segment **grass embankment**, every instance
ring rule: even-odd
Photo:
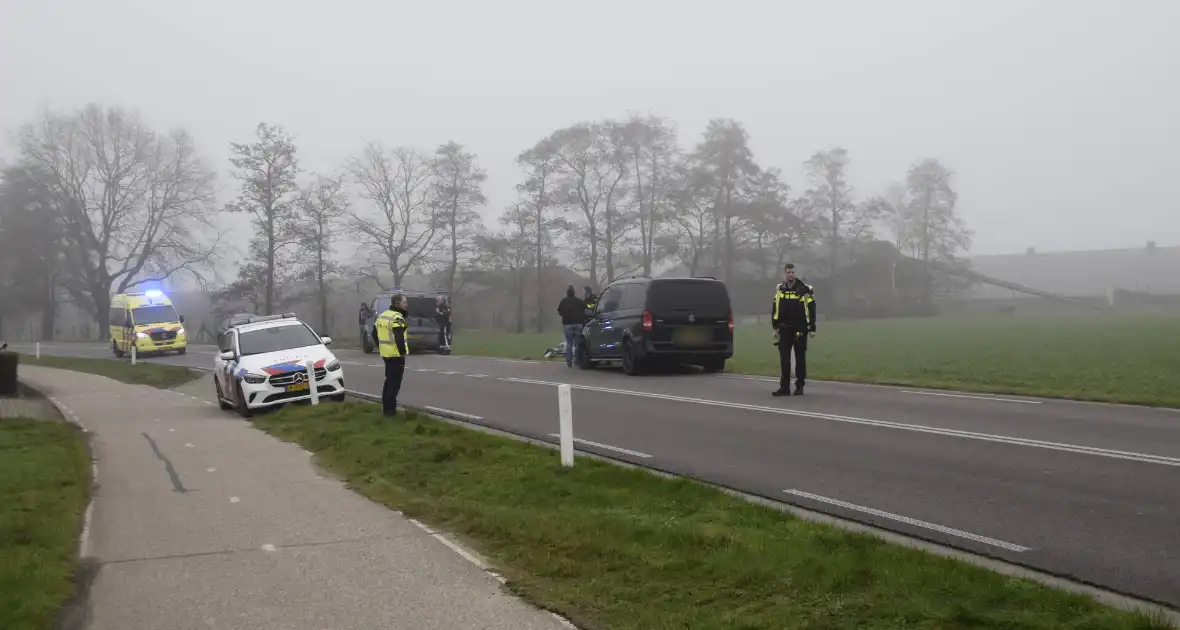
[[[1170,627],[1164,623],[1099,605],[1094,601],[854,533],[789,517],[782,512],[740,500],[695,482],[670,480],[584,457],[571,469],[561,469],[555,451],[409,414],[402,423],[383,420],[376,405],[352,404],[289,407],[256,420],[257,426],[315,452],[322,463],[370,498],[457,533],[493,561],[515,590],[536,603],[565,614],[580,627],[617,630],[809,628],[842,629],[891,628],[928,629],[968,628],[1043,629],[1150,629]]]
[[[74,593],[73,579],[77,565],[76,549],[81,517],[88,499],[90,466],[83,438],[76,428],[66,423],[3,418],[0,422],[0,628],[7,630],[50,630],[61,608]]]
[[[71,370],[99,375],[130,384],[146,385],[164,389],[175,387],[199,378],[202,373],[179,366],[139,361],[134,366],[126,359],[104,359],[43,355],[39,360],[32,355],[21,354],[20,361],[21,365],[28,365]]]
[[[994,317],[879,320],[822,324],[808,354],[809,379],[845,381],[1180,407],[1180,389],[1175,386],[1174,375],[1180,372],[1180,319],[1173,316],[1093,316],[1063,317]],[[465,330],[455,335],[455,354],[539,359],[545,349],[562,340],[560,331],[542,334],[479,334]],[[734,359],[727,364],[727,371],[771,376],[778,374],[778,356],[767,325],[740,325],[736,331]]]

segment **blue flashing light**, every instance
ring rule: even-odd
[[[149,290],[145,292],[145,296],[150,297],[163,297],[163,292],[159,290],[153,290]]]

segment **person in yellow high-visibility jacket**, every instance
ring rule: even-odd
[[[408,300],[404,295],[398,294],[393,297],[390,307],[376,318],[372,332],[375,344],[378,348],[385,366],[385,379],[382,392],[382,404],[384,416],[393,417],[397,410],[397,398],[400,392],[405,369],[406,361],[409,351],[405,336],[407,325],[405,318],[408,307]]]

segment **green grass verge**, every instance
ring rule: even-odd
[[[808,353],[809,379],[845,381],[1164,406],[1180,407],[1180,389],[1175,386],[1174,375],[1180,372],[1180,319],[1173,316],[1093,316],[1061,317],[994,317],[879,320],[823,324]],[[455,354],[538,359],[548,347],[562,340],[560,330],[542,334],[481,334],[472,330],[455,333]],[[770,376],[778,374],[778,356],[767,324],[738,326],[735,334],[735,357],[727,366],[727,371]]]
[[[555,451],[410,414],[401,422],[383,420],[376,405],[350,403],[291,407],[255,419],[260,428],[315,452],[319,461],[370,498],[458,534],[493,562],[518,593],[548,609],[557,610],[585,629],[640,630],[683,628],[706,630],[905,628],[909,629],[1000,628],[1011,630],[1154,629],[1171,627],[1162,621],[1108,608],[1089,599],[851,532],[794,518],[774,509],[750,503],[695,482],[669,479],[583,457],[572,469],[562,469]]]
[[[50,630],[62,607],[74,594],[73,580],[77,564],[76,549],[81,517],[88,499],[90,466],[82,435],[74,426],[66,423],[3,418],[0,422],[0,628],[7,630]]]
[[[39,359],[31,355],[22,354],[19,361],[23,365],[28,365],[71,370],[99,375],[130,384],[146,385],[164,389],[175,387],[199,378],[201,373],[184,367],[140,361],[133,367],[128,360],[118,359],[103,359],[44,355]]]

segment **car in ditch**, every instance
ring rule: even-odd
[[[253,316],[235,322],[219,336],[219,351],[214,360],[215,393],[221,409],[235,409],[244,417],[250,417],[255,410],[290,403],[310,400],[313,385],[319,397],[331,400],[343,400],[346,394],[342,364],[327,347],[331,342],[331,337],[321,337],[307,324],[296,317],[293,312],[279,315]],[[312,364],[313,379],[308,369],[308,361]]]

